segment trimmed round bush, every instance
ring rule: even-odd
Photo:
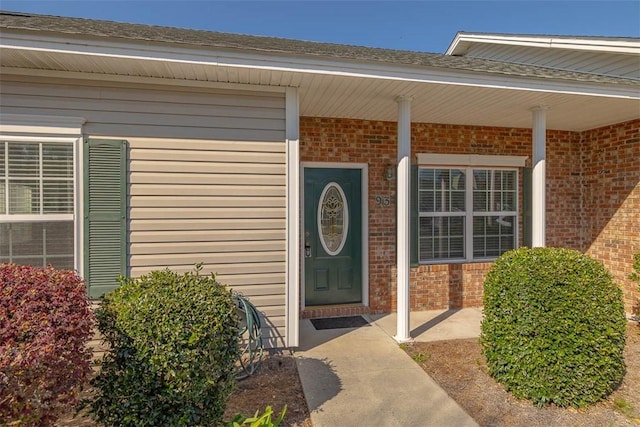
[[[624,352],[626,322],[621,289],[613,283],[612,277],[601,263],[577,251],[558,248],[520,248],[506,253],[496,260],[484,283],[484,319],[481,326],[481,344],[490,374],[517,397],[528,399],[538,406],[553,404],[564,407],[568,406],[583,407],[605,398],[620,384],[625,373]]]
[[[51,267],[42,268],[6,263],[0,265],[0,424],[28,426],[41,425],[52,425],[64,411],[70,410],[77,401],[79,391],[90,375],[92,350],[86,345],[93,335],[94,317],[89,305],[84,282],[72,271],[57,270]]]
[[[234,384],[235,363],[238,357],[238,319],[230,291],[212,276],[200,276],[198,266],[196,271],[180,275],[168,270],[152,272],[138,279],[120,278],[120,287],[105,297],[97,313],[98,327],[109,347],[101,362],[101,371],[91,383],[98,390],[89,403],[89,411],[94,419],[108,426],[150,426],[219,425]]]

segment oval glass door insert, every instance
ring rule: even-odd
[[[323,247],[327,254],[334,256],[339,254],[344,246],[348,233],[349,218],[347,201],[344,193],[340,185],[335,182],[330,182],[325,187],[321,194],[317,211],[318,233]]]

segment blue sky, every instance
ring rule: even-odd
[[[43,1],[21,0],[1,0],[0,8],[4,10],[111,20],[126,22],[191,28],[236,33],[273,36],[306,40],[441,53],[446,50],[457,31],[535,34],[610,36],[627,36],[640,37],[640,0],[626,1],[556,1],[548,0],[526,1],[390,1],[237,1],[119,0],[53,0]]]

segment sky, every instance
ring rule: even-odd
[[[640,0],[606,1],[573,0],[569,1],[540,0],[534,1],[515,0],[491,1],[484,0],[466,1],[451,0],[447,1],[311,1],[303,0],[291,1],[133,0],[48,0],[44,1],[24,0],[0,0],[0,10],[12,11],[199,29],[244,34],[271,36],[304,40],[437,53],[444,53],[458,31],[531,34],[630,37],[640,37]]]

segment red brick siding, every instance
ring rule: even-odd
[[[603,260],[620,281],[629,269],[630,263],[607,261],[606,256],[622,256],[638,250],[638,227],[629,231],[638,222],[638,160],[638,121],[581,133],[547,130],[547,245],[586,250]],[[394,311],[396,302],[395,267],[395,180],[385,181],[382,175],[386,166],[395,165],[397,129],[395,122],[303,117],[300,121],[301,161],[367,163],[369,167],[369,283],[370,309],[374,311]],[[424,152],[456,154],[519,155],[531,157],[531,129],[521,129],[414,123],[412,127],[412,154]],[[411,269],[410,300],[412,309],[417,310],[478,306],[482,305],[482,282],[492,263],[422,265]],[[612,238],[603,239],[592,232],[600,226],[590,224],[600,218],[611,218],[627,225],[614,227],[619,237],[630,236],[624,243]],[[611,169],[613,176],[604,182],[588,178],[594,169]],[[377,206],[375,196],[390,197],[390,206]],[[617,199],[625,208],[618,213],[617,207],[606,205]],[[520,173],[520,194],[519,209],[522,213],[522,173]],[[626,281],[627,302],[631,297],[631,283]],[[611,167],[596,167],[603,161],[613,162]],[[613,166],[623,158],[627,159],[622,168]],[[612,199],[606,198],[610,189],[616,192]],[[613,154],[609,150],[621,150],[624,156]],[[609,250],[612,244],[622,248],[613,252]],[[599,211],[601,204],[610,206],[603,211]],[[522,217],[519,235],[522,243]],[[585,237],[585,227],[592,233]],[[591,247],[601,247],[600,253]]]
[[[546,245],[552,247],[563,247],[578,250],[582,250],[580,226],[581,228],[581,183],[580,154],[579,136],[576,132],[556,131],[547,131],[546,156]]]
[[[582,165],[583,213],[581,229],[582,233],[583,249],[586,253],[603,262],[622,286],[625,298],[625,306],[628,311],[638,310],[638,285],[627,278],[632,271],[632,255],[640,252],[640,119],[632,121],[582,132],[580,140]]]
[[[482,297],[483,291],[482,286],[485,276],[492,264],[488,263],[461,263],[453,264],[423,265],[411,269],[410,280],[410,301],[412,310],[430,310],[447,308],[478,307],[482,306]],[[392,276],[392,296],[391,304],[392,310],[396,310],[397,294],[396,278],[395,274],[396,270],[395,266],[391,266]]]

